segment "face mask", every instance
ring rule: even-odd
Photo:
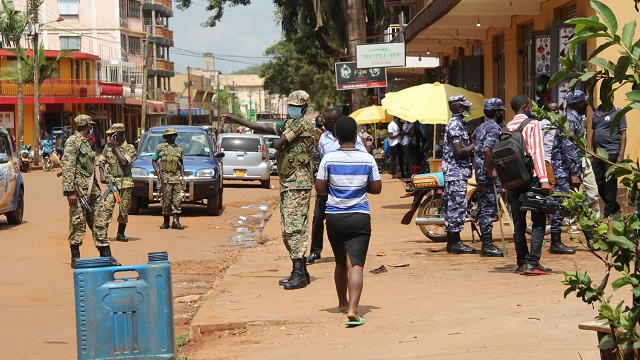
[[[499,124],[503,122],[504,120],[504,114],[496,114],[495,119],[496,123]]]
[[[471,111],[469,109],[465,109],[462,113],[463,117],[467,118],[471,116]]]
[[[531,109],[527,109],[525,112],[526,116],[529,118],[533,118],[533,114],[531,113]]]
[[[536,85],[535,88],[536,93],[543,93],[545,89],[545,86],[543,85]]]
[[[302,107],[290,106],[288,108],[288,116],[292,119],[297,119],[301,117],[302,115]]]
[[[89,128],[89,132],[88,133],[89,135],[93,134],[93,128],[91,125]]]

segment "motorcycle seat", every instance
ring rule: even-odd
[[[444,181],[444,177],[443,172],[431,172],[433,173],[428,173],[412,175],[411,179],[414,189],[420,189],[439,188],[444,187],[445,182]]]

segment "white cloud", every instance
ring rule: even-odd
[[[198,53],[209,52],[216,54],[216,68],[224,73],[229,73],[268,60],[263,58],[250,58],[263,56],[264,50],[271,45],[280,40],[281,34],[280,25],[276,22],[274,13],[275,7],[271,1],[255,0],[248,6],[240,6],[226,9],[221,21],[213,28],[207,28],[200,26],[213,12],[206,11],[204,6],[205,0],[194,1],[189,9],[182,11],[174,7],[174,17],[169,20],[170,29],[174,32],[175,48],[190,50]],[[201,67],[201,59],[198,55],[189,56],[177,55],[183,51],[176,50],[171,52],[170,56],[175,65],[175,71],[185,73],[187,66],[196,67]],[[223,61],[224,55],[247,56],[238,58],[234,57],[228,59],[240,62]]]

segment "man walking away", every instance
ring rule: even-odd
[[[412,173],[412,167],[414,164],[414,156],[412,147],[412,141],[414,137],[414,124],[406,121],[402,125],[402,130],[403,136],[401,142],[402,148],[403,162],[401,168],[402,178],[409,178]]]
[[[402,147],[401,142],[403,133],[402,132],[402,123],[400,119],[394,116],[394,120],[390,122],[387,128],[388,136],[388,144],[391,149],[390,167],[392,178],[397,178],[397,173],[396,164],[399,164],[401,172],[402,173],[403,160]]]
[[[517,266],[516,273],[524,275],[537,275],[548,274],[553,270],[543,267],[540,262],[542,243],[545,231],[546,221],[546,215],[542,212],[531,212],[532,225],[531,242],[531,248],[528,247],[525,234],[527,224],[526,211],[521,211],[522,203],[519,197],[534,188],[540,188],[543,194],[549,194],[550,188],[545,167],[542,143],[542,134],[539,121],[531,121],[523,128],[522,133],[527,153],[533,159],[533,179],[531,185],[517,191],[509,191],[509,197],[514,227],[514,241],[517,257]],[[507,124],[507,129],[514,132],[522,122],[528,119],[532,103],[531,99],[525,95],[519,94],[512,99],[510,105],[515,114],[513,120]]]
[[[627,127],[626,116],[622,116],[612,135],[611,126],[613,121],[620,109],[614,106],[607,110],[600,104],[593,115],[592,130],[593,128],[592,141],[592,145],[595,152],[599,149],[603,149],[607,151],[609,161],[615,163],[619,162],[623,160],[626,146],[626,129]],[[621,207],[616,200],[618,187],[617,177],[613,176],[607,180],[605,175],[611,165],[607,162],[597,158],[593,157],[592,160],[593,171],[595,175],[599,194],[605,203],[604,216],[606,217],[611,216],[619,211]]]
[[[505,108],[502,101],[497,98],[492,98],[485,101],[484,106],[484,113],[487,118],[475,131],[472,137],[475,137],[474,162],[475,178],[478,185],[478,223],[480,227],[482,244],[481,251],[481,256],[503,256],[502,251],[495,246],[492,239],[493,222],[497,214],[497,204],[496,191],[499,195],[502,191],[496,173],[493,167],[492,148],[498,140],[501,130],[501,125],[504,120],[504,112]]]
[[[445,128],[443,158],[443,169],[445,184],[443,200],[446,206],[445,221],[445,228],[448,239],[446,249],[447,253],[460,254],[470,254],[477,250],[467,246],[460,240],[460,233],[463,229],[467,211],[467,181],[471,176],[474,145],[473,139],[470,138],[464,118],[470,116],[470,107],[472,103],[466,100],[464,96],[460,95],[448,98],[450,111],[454,114]]]
[[[312,264],[317,260],[321,258],[321,253],[323,249],[325,223],[328,195],[323,195],[317,194],[312,222],[310,253],[306,260],[306,264]],[[323,133],[318,142],[318,152],[320,162],[324,156],[329,153],[338,150],[340,146],[335,130],[335,124],[338,118],[342,116],[341,112],[335,108],[330,108],[324,114],[326,132]],[[356,135],[356,141],[355,145],[358,151],[362,151],[367,152],[364,143],[360,137]]]

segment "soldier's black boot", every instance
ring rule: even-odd
[[[294,272],[293,269],[289,277],[284,279],[280,279],[279,281],[279,285],[282,286],[283,286],[294,277],[293,276]],[[305,260],[304,268],[305,276],[307,283],[308,284],[310,284],[310,275],[307,270],[306,262],[306,258],[302,258]]]
[[[179,213],[178,215],[177,213],[173,215],[173,222],[171,226],[172,229],[184,230],[184,226],[179,223]]]
[[[481,235],[482,246],[481,249],[481,256],[495,257],[499,257],[503,256],[503,254],[501,250],[493,244],[492,238],[492,234],[488,234],[486,235]]]
[[[124,242],[128,242],[128,237],[125,235],[126,225],[125,223],[119,223],[118,228],[118,230],[116,240]]]
[[[470,247],[466,245],[461,241],[459,232],[451,232],[450,234],[448,248],[449,246],[449,253],[456,254],[472,254],[476,252],[476,249]]]
[[[561,233],[551,233],[551,239],[550,252],[553,254],[574,254],[575,250],[572,249],[563,244],[561,240]]]
[[[169,229],[170,225],[170,215],[164,215],[164,221],[160,228],[163,229]]]
[[[81,258],[80,257],[80,249],[79,245],[70,245],[71,255],[71,268],[76,269],[77,267],[77,259]]]
[[[104,246],[98,247],[98,248],[100,255],[100,257],[105,257],[109,258],[109,266],[121,266],[121,264],[113,257],[111,253],[110,246],[106,245],[108,246]]]
[[[304,267],[305,263],[305,259],[301,258],[299,259],[293,259],[293,275],[291,279],[284,284],[284,288],[287,290],[299,289],[307,286],[307,279],[305,275],[305,269]]]

